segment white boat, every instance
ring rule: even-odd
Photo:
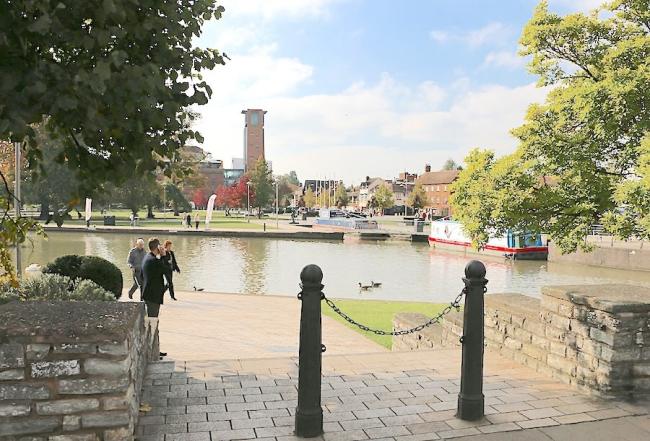
[[[492,237],[479,251],[472,247],[471,242],[463,230],[462,226],[459,222],[448,220],[431,221],[431,231],[428,239],[430,245],[436,248],[459,251],[465,253],[474,253],[501,256],[515,260],[547,260],[548,254],[548,247],[542,243],[541,234],[527,233],[517,233],[509,232],[505,237]]]

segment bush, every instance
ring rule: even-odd
[[[112,292],[116,299],[121,296],[123,285],[123,281],[122,274],[118,267],[112,263],[100,257],[92,256],[65,255],[57,258],[43,269],[43,273],[63,275],[75,279],[82,279],[91,280],[106,290]]]
[[[41,277],[23,280],[18,288],[13,287],[7,284],[0,286],[0,304],[8,303],[12,301],[112,301],[116,299],[113,293],[104,289],[93,281],[80,279],[72,279],[68,277],[57,274],[43,274]]]

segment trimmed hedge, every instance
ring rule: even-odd
[[[115,297],[113,293],[103,288],[91,280],[76,279],[76,280],[57,274],[44,274],[39,277],[23,280],[18,287],[14,287],[7,284],[0,285],[0,305],[15,301],[115,301]]]
[[[91,280],[106,290],[111,292],[117,300],[121,297],[123,286],[123,279],[121,271],[117,266],[105,259],[99,257],[93,256],[65,255],[56,259],[43,268],[43,273],[57,274],[69,277],[71,279],[80,279]]]

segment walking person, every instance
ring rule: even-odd
[[[128,294],[129,299],[133,299],[133,295],[136,290],[140,289],[140,302],[143,294],[142,289],[143,282],[142,269],[142,263],[146,253],[144,247],[145,244],[143,238],[138,238],[135,243],[135,245],[128,254],[127,263],[132,272],[133,284],[131,288],[129,289]]]
[[[200,217],[198,211],[196,214],[195,212],[194,219],[195,225],[195,229],[198,230],[200,222]]]
[[[187,228],[191,228],[191,217],[190,213],[187,213],[186,218],[186,224]]]
[[[177,272],[180,273],[180,269],[177,263],[176,259],[175,254],[172,249],[173,244],[171,240],[165,240],[164,244],[165,254],[162,259],[165,264],[166,273],[165,277],[167,281],[167,288],[169,291],[170,295],[173,300],[176,300],[173,283],[173,272]]]
[[[162,259],[166,254],[165,249],[160,245],[160,241],[156,238],[150,238],[148,242],[149,253],[145,257],[142,262],[143,284],[143,293],[142,297],[145,302],[148,317],[158,318],[159,314],[160,308],[163,303],[163,297],[165,289],[164,279],[166,271],[165,264]],[[166,353],[161,352],[160,357],[166,356]]]

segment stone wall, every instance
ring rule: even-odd
[[[537,299],[517,294],[487,295],[485,299],[485,339],[487,347],[497,350],[503,355],[548,375],[581,388],[604,395],[630,396],[650,393],[650,289],[624,285],[572,286],[544,287],[542,298]],[[435,329],[394,339],[394,350],[443,347],[457,344],[462,331],[462,318],[460,314],[453,314]],[[399,314],[394,321],[394,329],[403,329],[423,322],[424,316],[417,317],[412,314]]]
[[[135,303],[95,302],[27,302],[0,305],[0,440],[61,441],[130,440],[137,424],[139,401],[147,361],[158,357],[158,342],[157,319],[144,318],[144,305]]]
[[[592,266],[626,270],[643,271],[650,271],[650,249],[647,248],[648,244],[643,248],[644,242],[634,242],[614,241],[613,239],[600,237],[594,238],[592,236],[590,242],[594,244],[595,248],[591,252],[578,251],[567,254],[562,254],[561,250],[552,241],[549,245],[549,262],[562,263],[571,263]]]

